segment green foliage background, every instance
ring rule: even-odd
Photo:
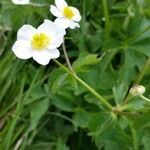
[[[146,87],[146,92],[144,95],[148,97],[150,92],[150,0],[67,0],[68,4],[78,8],[82,15],[81,28],[74,30],[67,30],[66,45],[70,60],[77,75],[99,93],[114,107],[111,111],[107,108],[96,98],[89,93],[87,89],[81,86],[72,76],[65,72],[52,61],[45,67],[37,64],[32,60],[20,60],[12,53],[11,48],[16,39],[16,34],[19,28],[24,24],[30,24],[36,27],[46,18],[54,20],[54,18],[49,11],[50,4],[54,4],[54,0],[36,0],[31,2],[42,4],[35,6],[31,5],[23,6],[19,6],[13,5],[9,0],[0,0],[0,150],[9,150],[13,149],[28,150],[87,150],[150,150],[150,104],[137,96],[129,102],[130,96],[128,92],[133,83],[142,84]],[[65,65],[65,61],[62,49],[60,47],[61,56],[58,60]]]

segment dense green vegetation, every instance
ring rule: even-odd
[[[58,65],[62,64],[67,67],[62,48],[60,47],[61,56],[57,59],[61,64],[52,60],[47,66],[40,65],[31,59],[29,60],[19,60],[13,53],[11,48],[16,39],[16,35],[19,28],[25,24],[30,24],[37,27],[42,23],[45,18],[53,20],[55,18],[49,11],[50,4],[54,4],[54,0],[34,0],[32,5],[21,6],[12,4],[10,0],[0,0],[0,150],[25,150],[108,150],[150,150],[150,103],[139,97],[133,97],[128,93],[133,84],[141,84],[145,86],[146,90],[143,96],[149,97],[150,91],[150,0],[66,0],[70,5],[76,7],[80,10],[82,17],[80,24],[80,29],[71,30],[67,28],[67,35],[64,37],[69,58],[73,67],[74,71],[78,76],[66,71]],[[82,84],[80,78],[93,89],[96,93],[92,93],[90,89]],[[103,97],[96,96],[98,94]]]

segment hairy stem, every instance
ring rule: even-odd
[[[74,73],[69,70],[63,65],[56,60],[54,58],[54,62],[59,66],[65,71],[68,73],[74,78],[83,86],[94,96],[98,99],[99,99],[101,103],[107,107],[107,108],[112,109],[112,105],[108,102],[106,101],[108,100],[106,100],[98,93],[91,87],[81,79]]]

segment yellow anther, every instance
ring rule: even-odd
[[[63,12],[65,17],[69,19],[73,19],[72,18],[75,14],[74,13],[70,7],[65,7]]]
[[[46,34],[42,33],[38,33],[33,36],[31,44],[32,44],[33,49],[38,50],[42,50],[46,48],[47,48],[50,43],[50,39]]]

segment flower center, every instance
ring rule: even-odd
[[[42,33],[38,33],[34,35],[31,42],[33,49],[38,50],[42,50],[48,47],[49,43],[50,43],[50,39],[46,34]]]
[[[70,7],[65,7],[63,11],[65,17],[69,19],[73,19],[72,18],[75,14],[74,13]]]

